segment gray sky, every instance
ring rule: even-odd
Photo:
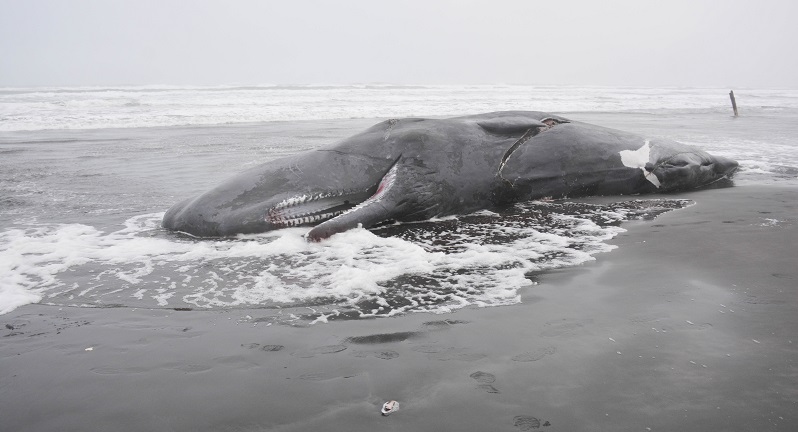
[[[178,0],[0,0],[0,86],[159,84],[306,84],[310,83],[493,84],[763,87],[798,87],[798,1],[617,0],[529,1],[514,0],[458,1],[430,0],[415,1],[343,0],[320,1]]]

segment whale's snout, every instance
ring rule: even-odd
[[[263,212],[256,209],[246,209],[232,212],[228,209],[221,209],[209,204],[200,197],[177,203],[165,213],[162,222],[163,228],[188,234],[199,237],[213,237],[228,236],[241,233],[254,233],[267,231],[277,228],[268,222]]]
[[[702,187],[721,181],[730,179],[738,167],[738,163],[731,159],[719,156],[710,155],[700,151],[684,152],[668,157],[662,162],[658,164],[654,170],[661,184],[660,191],[671,191],[684,190]]]
[[[713,167],[715,173],[719,176],[724,177],[729,177],[735,173],[739,166],[738,162],[734,160],[727,158],[719,156],[714,156],[715,161]]]
[[[185,200],[180,202],[173,205],[164,215],[162,222],[162,227],[171,230],[176,230],[178,225],[178,214],[182,211],[189,200]]]

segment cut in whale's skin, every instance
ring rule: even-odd
[[[699,187],[729,177],[737,168],[737,162],[708,154],[694,147],[667,140],[649,138],[625,132],[573,121],[549,113],[522,111],[508,111],[444,119],[390,119],[331,146],[272,161],[243,172],[204,194],[177,204],[166,213],[162,222],[165,228],[202,237],[263,232],[287,227],[316,225],[308,234],[308,238],[318,240],[358,226],[369,227],[388,220],[415,221],[443,215],[462,214],[542,197],[632,194],[675,191]]]

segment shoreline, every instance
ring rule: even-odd
[[[522,303],[510,306],[464,309],[441,315],[419,313],[390,318],[343,321],[308,326],[272,325],[254,309],[177,311],[117,308],[86,309],[28,304],[0,317],[4,345],[0,346],[0,406],[4,406],[4,426],[10,430],[307,430],[313,428],[360,430],[534,430],[591,430],[792,430],[798,421],[798,309],[796,255],[791,245],[798,244],[798,186],[744,186],[670,195],[666,198],[690,198],[697,204],[645,221],[624,222],[625,231],[608,242],[619,247],[586,264],[538,274],[536,285],[522,291]],[[400,410],[385,418],[378,409],[388,400],[399,400]]]

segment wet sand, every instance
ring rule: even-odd
[[[538,284],[522,292],[523,303],[510,307],[471,308],[444,315],[414,314],[393,318],[334,322],[309,326],[274,325],[260,310],[180,311],[169,309],[89,309],[28,305],[0,317],[0,431],[100,430],[131,431],[389,430],[702,431],[746,430],[793,431],[798,423],[798,226],[798,187],[742,186],[732,188],[675,195],[696,200],[696,205],[649,220],[624,223],[627,232],[615,237],[616,251],[597,255],[594,263],[537,275]],[[387,417],[378,414],[383,401],[398,400],[401,410]]]

